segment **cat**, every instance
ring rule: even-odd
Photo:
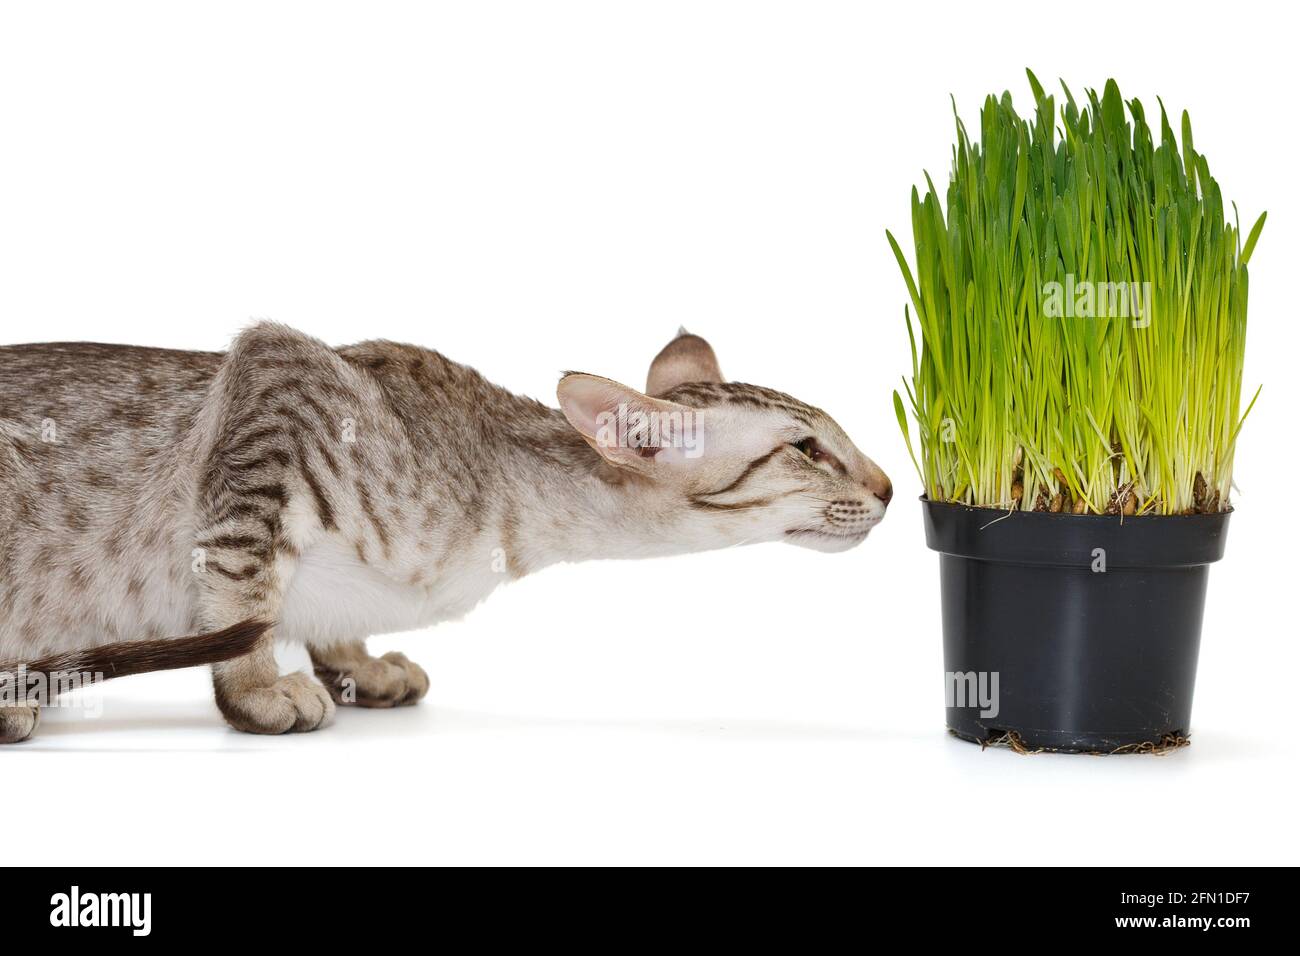
[[[414,703],[429,689],[425,672],[402,654],[368,655],[363,639],[462,616],[503,582],[561,561],[670,555],[775,539],[830,552],[854,547],[882,519],[892,493],[889,480],[826,413],[771,389],[725,381],[709,343],[683,330],[652,360],[644,393],[599,376],[568,372],[557,383],[559,410],[511,393],[432,350],[379,340],[336,349],[286,326],[265,322],[242,331],[224,354],[80,343],[0,347],[0,659],[2,672],[118,675],[211,663],[217,707],[231,727],[256,734],[307,731],[329,724],[337,704],[388,707]],[[24,740],[38,725],[40,699],[0,706],[0,743]],[[271,648],[275,638],[305,644],[315,673],[279,673]]]

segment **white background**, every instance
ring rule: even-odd
[[[380,336],[434,347],[509,387],[550,401],[561,369],[583,369],[641,385],[649,359],[680,324],[711,339],[729,376],[781,389],[829,410],[899,488],[888,518],[861,549],[832,556],[772,545],[660,561],[555,567],[500,591],[465,621],[373,643],[406,651],[431,673],[432,692],[418,709],[345,713],[325,732],[279,738],[242,737],[221,724],[202,670],[149,676],[108,684],[100,721],[52,710],[31,742],[0,751],[10,831],[59,836],[58,858],[77,863],[1294,863],[1298,664],[1295,619],[1295,274],[1297,202],[1293,33],[1274,4],[958,4],[720,4],[69,3],[7,4],[0,16],[0,340],[92,340],[217,349],[253,317],[273,317],[336,344]],[[944,734],[936,556],[924,548],[915,479],[893,418],[889,393],[908,364],[901,281],[883,236],[889,226],[910,242],[908,194],[925,169],[946,178],[953,136],[950,92],[973,129],[983,94],[1007,89],[1026,104],[1025,65],[1080,92],[1115,75],[1125,95],[1192,111],[1197,144],[1245,221],[1271,213],[1253,264],[1247,386],[1266,385],[1241,441],[1228,557],[1212,573],[1190,749],[1162,758],[1021,757],[953,741]]]

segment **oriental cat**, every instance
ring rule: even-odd
[[[335,349],[282,325],[262,323],[241,333],[227,352],[192,352],[82,343],[0,347],[0,671],[10,676],[7,696],[0,686],[0,743],[24,740],[37,726],[41,699],[15,699],[13,674],[92,674],[102,678],[201,664],[212,664],[216,703],[232,728],[269,735],[327,726],[338,704],[383,708],[415,703],[428,689],[426,673],[400,653],[370,656],[366,636],[422,627],[466,613],[500,584],[561,561],[660,556],[774,540],[832,552],[854,547],[882,518],[891,495],[890,481],[826,413],[772,389],[725,381],[711,346],[683,331],[653,359],[644,393],[602,377],[569,372],[557,383],[559,410],[511,393],[434,351],[380,340]],[[316,674],[279,672],[271,649],[275,639],[305,644]]]

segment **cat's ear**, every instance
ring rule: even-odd
[[[701,438],[697,413],[693,409],[649,396],[609,379],[581,373],[568,373],[558,382],[557,395],[562,412],[573,427],[602,457],[619,468],[647,472],[657,460],[674,462],[698,456]]]
[[[722,383],[724,379],[713,349],[705,339],[680,328],[677,336],[664,347],[652,361],[648,375],[646,393],[652,396],[661,396],[679,385],[691,382]]]

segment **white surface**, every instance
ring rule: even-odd
[[[0,17],[1,338],[5,341],[87,339],[218,349],[252,316],[272,316],[337,344],[376,335],[433,346],[511,387],[549,400],[560,369],[583,369],[640,384],[649,359],[680,323],[711,338],[729,376],[783,389],[829,410],[899,486],[892,513],[860,550],[828,557],[778,545],[654,562],[557,567],[506,588],[463,622],[374,643],[403,649],[427,668],[434,684],[425,705],[399,712],[345,712],[326,732],[272,739],[237,735],[220,722],[202,671],[146,676],[107,685],[99,721],[52,710],[32,742],[1,751],[7,816],[15,833],[59,834],[59,859],[81,863],[505,862],[1296,863],[1296,575],[1291,493],[1296,469],[1293,276],[1298,208],[1291,35],[1275,5],[1183,5],[1176,15],[1132,4],[1072,7],[709,4],[469,5],[432,12],[413,4],[225,4],[201,13],[174,4],[7,5]],[[1116,75],[1125,94],[1192,112],[1197,143],[1246,222],[1266,207],[1271,217],[1253,261],[1247,384],[1266,383],[1238,452],[1239,497],[1225,561],[1212,571],[1191,749],[1162,758],[1020,757],[951,741],[943,733],[936,558],[923,546],[916,486],[888,397],[907,364],[903,285],[883,237],[885,226],[909,236],[908,192],[924,168],[945,177],[952,139],[949,91],[973,129],[983,94],[1008,88],[1025,103],[1024,65],[1081,91]]]

